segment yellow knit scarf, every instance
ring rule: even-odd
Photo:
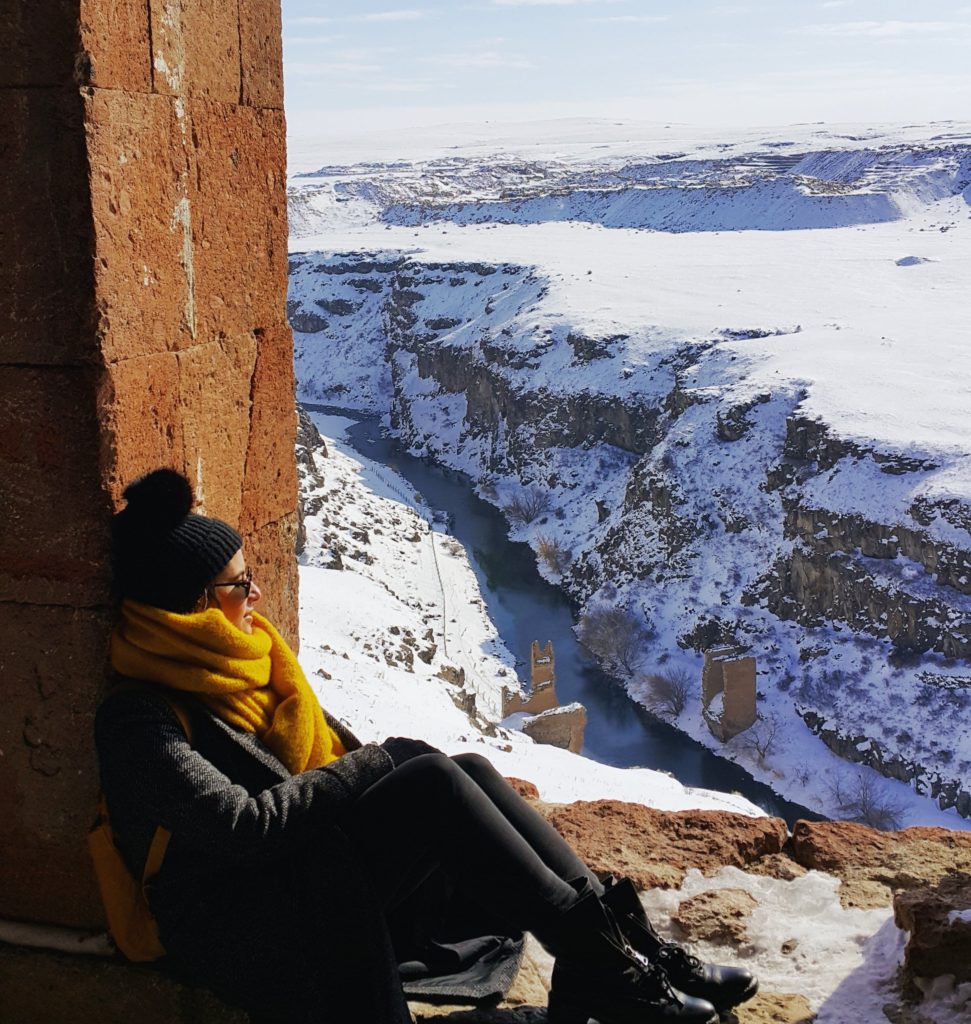
[[[150,681],[198,696],[221,720],[255,734],[294,774],[331,763],[347,751],[327,724],[320,705],[289,646],[266,618],[253,612],[253,634],[247,634],[232,624],[217,607],[199,613],[177,614],[126,599],[122,606],[121,618],[111,637],[111,664],[116,671],[133,678]]]

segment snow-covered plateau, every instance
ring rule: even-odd
[[[674,723],[792,798],[838,817],[885,813],[885,823],[936,821],[934,800],[953,828],[966,827],[971,805],[971,125],[812,126],[730,135],[662,125],[571,123],[386,141],[354,163],[339,147],[302,140],[292,143],[290,298],[300,399],[379,413],[412,451],[468,473],[482,496],[507,510],[514,535],[534,546],[542,572],[577,600],[579,619],[620,608],[637,644],[602,651],[606,665],[649,707],[666,681],[690,679],[691,695]],[[760,723],[723,746],[709,732],[699,707],[702,651],[729,642],[757,658]],[[867,766],[900,783],[860,793]]]

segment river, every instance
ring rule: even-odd
[[[384,433],[378,419],[336,407],[306,404],[307,410],[356,420],[347,430],[348,441],[360,454],[399,473],[421,494],[430,506],[450,514],[450,531],[468,550],[489,612],[506,646],[516,657],[521,678],[527,678],[530,642],[552,640],[556,658],[556,690],[561,703],[581,702],[588,714],[583,755],[616,767],[645,767],[669,772],[685,786],[738,792],[769,813],[785,819],[790,826],[799,818],[818,820],[820,816],[799,805],[786,800],[731,761],[721,758],[686,734],[654,716],[630,698],[621,684],[601,670],[573,633],[574,610],[566,594],[539,576],[533,552],[526,544],[510,541],[502,513],[476,495],[467,476],[409,455],[394,438]]]

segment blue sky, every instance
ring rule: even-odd
[[[934,3],[897,0],[780,0],[776,2],[722,3],[705,0],[505,0],[402,2],[355,0],[354,4],[282,0],[287,114],[291,133],[338,134],[450,122],[586,116],[733,125],[784,124],[807,121],[906,121],[971,117],[971,0],[938,0]]]

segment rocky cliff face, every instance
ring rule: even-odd
[[[349,301],[348,284],[367,303],[367,323],[348,305],[341,305],[343,320],[373,333],[354,358],[339,335],[315,332],[296,335],[301,397],[334,399],[341,387],[352,402],[385,412],[410,449],[469,472],[486,498],[513,511],[524,493],[541,492],[537,513],[528,521],[512,515],[517,533],[535,546],[554,544],[559,555],[544,569],[587,609],[607,603],[627,607],[652,639],[627,681],[635,696],[649,697],[637,672],[671,663],[694,673],[701,650],[719,643],[741,644],[758,658],[761,713],[791,722],[796,714],[839,755],[875,768],[966,814],[971,808],[966,786],[971,759],[971,508],[940,485],[945,471],[933,458],[846,440],[801,411],[805,394],[793,384],[752,390],[726,341],[799,332],[798,327],[726,327],[701,340],[648,344],[616,332],[601,336],[546,307],[547,284],[535,270],[506,264],[424,263],[414,257],[293,257],[290,300],[295,314]],[[335,343],[352,364],[322,391],[316,368]],[[388,375],[364,398],[378,362]]]

